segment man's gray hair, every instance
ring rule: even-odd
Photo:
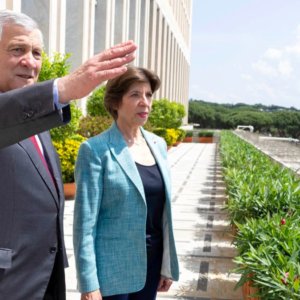
[[[37,29],[40,33],[41,37],[41,41],[43,42],[43,36],[41,31],[39,28],[38,24],[30,17],[23,13],[21,13],[9,10],[0,10],[0,41],[1,39],[4,25],[11,24],[15,25],[19,25],[30,31]]]

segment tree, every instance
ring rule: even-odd
[[[198,101],[194,101],[189,103],[189,117],[188,121],[191,123],[195,123],[200,124],[200,127],[205,128],[215,128],[214,124],[215,122],[215,111],[210,107],[206,105],[199,103],[196,102]]]

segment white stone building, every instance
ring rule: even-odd
[[[10,9],[26,13],[38,22],[43,33],[46,51],[50,55],[55,52],[68,53],[72,54],[70,61],[73,69],[95,53],[99,52],[117,43],[130,39],[134,40],[139,47],[134,64],[154,70],[160,77],[162,81],[162,86],[155,96],[156,99],[164,98],[184,104],[187,109],[188,100],[190,61],[191,31],[192,0],[0,0],[0,9]],[[84,111],[86,101],[82,100],[80,104]]]

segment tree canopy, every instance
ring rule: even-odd
[[[270,106],[266,106],[259,104],[251,105],[240,103],[234,105],[230,104],[223,104],[211,103],[200,100],[189,100],[189,123],[199,123],[201,128],[231,129],[235,129],[239,125],[250,125],[254,126],[255,130],[260,132],[278,136],[300,138],[300,111],[293,107],[289,108],[274,105]]]

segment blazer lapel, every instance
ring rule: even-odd
[[[112,154],[115,158],[123,170],[127,175],[132,182],[136,187],[145,201],[145,197],[143,185],[142,181],[140,177],[136,166],[129,151],[125,141],[123,137],[116,124],[114,123],[110,129],[110,137],[109,146]]]
[[[19,145],[26,151],[28,155],[44,182],[47,186],[55,201],[57,205],[59,205],[58,200],[58,196],[56,188],[50,175],[45,167],[42,162],[40,157],[31,141],[28,139],[22,140],[24,141],[19,142]],[[47,151],[45,146],[43,151]],[[52,163],[51,166],[52,168]]]

